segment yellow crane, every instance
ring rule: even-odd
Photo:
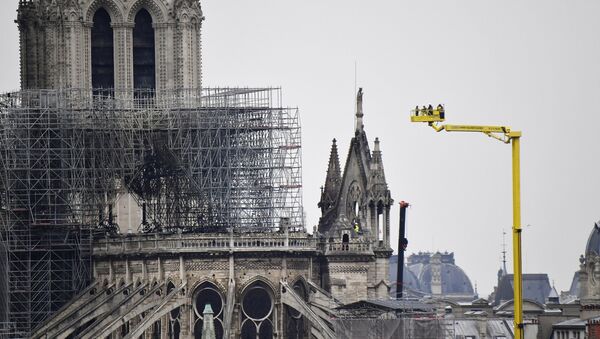
[[[514,280],[513,284],[514,290],[514,327],[515,339],[524,339],[523,326],[522,272],[521,241],[521,234],[522,230],[521,225],[520,190],[520,138],[522,134],[520,131],[511,131],[510,127],[500,126],[458,125],[439,124],[445,121],[445,110],[443,106],[439,105],[435,108],[431,106],[420,108],[416,107],[411,114],[411,122],[425,122],[437,132],[445,130],[448,132],[476,132],[485,134],[506,144],[512,144],[512,167],[513,189],[513,258]]]

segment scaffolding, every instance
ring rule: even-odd
[[[435,317],[427,317],[411,315],[405,315],[399,318],[378,318],[374,319],[362,318],[346,318],[336,319],[332,321],[337,337],[343,339],[448,339],[454,338],[453,325],[453,321]]]
[[[7,255],[0,254],[0,333],[26,337],[30,330],[55,311],[89,282],[93,236],[115,233],[119,230],[113,209],[117,197],[125,192],[133,197],[142,215],[139,231],[147,233],[228,232],[279,232],[281,223],[292,230],[303,231],[300,132],[298,109],[282,107],[280,88],[206,88],[201,90],[139,91],[70,89],[62,90],[28,90],[0,95],[0,251]]]

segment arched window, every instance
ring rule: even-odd
[[[383,241],[384,237],[385,227],[384,213],[383,215],[384,209],[384,207],[382,202],[380,201],[377,205],[377,212],[376,210],[377,216],[377,233],[378,239],[379,241]]]
[[[135,26],[133,30],[133,71],[134,89],[155,90],[155,46],[154,29],[152,26],[152,18],[149,12],[145,9],[141,9],[136,15],[135,20]]]
[[[286,330],[288,339],[302,339],[307,337],[307,324],[304,318],[300,312],[295,309],[291,307],[287,306],[286,308],[287,312],[286,317]],[[305,301],[308,301],[308,294],[304,285],[300,279],[293,286],[294,292],[299,296]]]
[[[104,8],[100,8],[95,12],[93,19],[93,26],[91,32],[91,53],[92,75],[92,87],[95,89],[114,89],[114,60],[113,31],[111,25],[111,19],[109,14]]]
[[[273,326],[274,309],[275,307],[271,291],[264,283],[258,282],[246,289],[242,297],[241,308],[242,313],[241,339],[272,339],[274,331]]]
[[[203,315],[204,309],[207,304],[210,304],[213,311],[214,320],[215,338],[218,339],[222,339],[224,334],[223,323],[224,311],[223,311],[225,303],[221,294],[215,286],[209,283],[204,283],[199,286],[195,295],[194,310],[196,318],[194,329],[194,337],[198,339],[202,339],[202,328],[204,324]]]
[[[346,232],[342,237],[342,250],[347,251],[349,250],[349,236]]]

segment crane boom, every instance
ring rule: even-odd
[[[452,131],[461,132],[472,132],[493,133],[510,133],[510,128],[502,126],[489,126],[467,125],[443,125],[445,130],[449,132],[454,132]]]
[[[425,122],[437,132],[445,130],[448,132],[477,132],[485,134],[507,144],[512,144],[513,200],[513,264],[514,272],[513,276],[514,308],[514,339],[524,339],[522,280],[521,217],[520,184],[520,139],[523,134],[519,131],[511,131],[509,127],[500,126],[458,125],[437,124],[446,120],[443,106],[439,105],[437,110],[427,109],[419,109],[418,106],[412,111],[411,122]]]

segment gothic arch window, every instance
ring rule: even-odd
[[[246,289],[242,298],[242,310],[241,339],[272,339],[274,331],[273,325],[274,307],[274,302],[273,293],[267,285],[261,282],[256,282]]]
[[[206,282],[199,286],[195,294],[193,307],[196,318],[194,329],[194,337],[198,339],[202,339],[203,317],[204,308],[208,304],[210,304],[214,315],[215,339],[222,339],[224,332],[223,324],[224,308],[224,301],[222,296],[218,289],[213,284]]]
[[[181,330],[180,317],[181,311],[179,307],[174,309],[169,313],[168,324],[168,334],[169,338],[175,339],[179,339]],[[167,296],[175,289],[174,283],[170,281],[167,285]]]
[[[93,25],[91,31],[91,54],[92,76],[92,88],[109,90],[114,88],[114,49],[113,30],[111,26],[111,18],[108,12],[103,8],[99,8],[95,13],[93,19]]]
[[[286,314],[286,330],[288,339],[302,339],[307,337],[307,323],[301,313],[296,310],[292,307],[286,306],[287,313]],[[300,296],[304,301],[308,301],[308,294],[305,285],[300,279],[295,282],[293,286],[294,292]]]
[[[379,241],[383,241],[384,237],[385,227],[384,213],[383,215],[384,210],[385,206],[384,208],[383,202],[379,201],[377,204],[376,214],[377,230],[377,236]]]
[[[156,88],[155,83],[155,38],[152,17],[146,9],[142,8],[138,12],[135,17],[135,25],[133,31],[133,73],[134,89],[139,90],[149,90],[149,93]]]

